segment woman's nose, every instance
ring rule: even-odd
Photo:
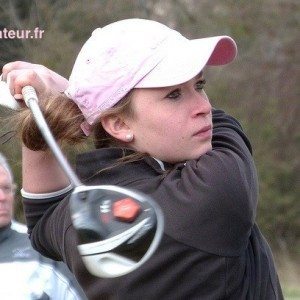
[[[210,113],[211,113],[212,107],[206,94],[204,92],[200,94],[198,92],[195,96],[195,104],[194,115],[206,115]]]

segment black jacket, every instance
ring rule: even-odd
[[[162,208],[165,218],[165,232],[161,243],[155,254],[140,268],[126,276],[116,279],[100,279],[89,274],[83,265],[76,247],[76,235],[72,226],[68,205],[68,197],[61,196],[39,201],[28,198],[24,200],[25,211],[33,245],[43,254],[52,258],[64,260],[75,274],[90,299],[269,299],[283,299],[270,248],[255,223],[257,200],[257,176],[251,153],[251,147],[238,122],[220,110],[214,110],[213,115],[213,150],[203,155],[199,159],[173,165],[164,164],[167,172],[163,171],[157,161],[150,157],[140,161],[119,166],[107,171],[96,173],[101,169],[111,165],[121,156],[123,150],[118,148],[102,149],[79,155],[77,162],[77,173],[86,184],[96,185],[101,184],[111,184],[138,189],[153,197]]]

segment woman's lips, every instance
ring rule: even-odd
[[[193,136],[204,138],[207,138],[212,136],[212,126],[210,125],[206,125],[208,126],[205,126],[194,134]]]

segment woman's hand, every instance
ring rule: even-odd
[[[39,100],[46,100],[52,98],[52,96],[65,90],[69,82],[65,78],[41,65],[28,63],[28,62],[17,61],[6,64],[3,68],[2,73],[2,79],[7,82],[11,93],[18,102],[24,106],[22,94],[22,88],[28,85],[33,86],[38,94]],[[69,181],[53,155],[50,151],[33,151],[29,149],[24,144],[22,152],[22,167],[23,177],[22,181],[24,191],[31,193],[47,193],[59,190],[69,185]]]
[[[4,65],[2,72],[2,79],[8,83],[10,91],[14,98],[20,102],[23,99],[22,94],[22,88],[27,85],[30,85],[34,87],[38,95],[42,99],[46,99],[54,93],[63,92],[66,88],[68,84],[68,80],[51,70],[42,65],[36,64],[20,61],[16,61]]]

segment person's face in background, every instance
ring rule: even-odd
[[[0,167],[0,228],[4,227],[10,223],[13,215],[14,191],[14,185],[12,181],[8,172],[1,165]]]

